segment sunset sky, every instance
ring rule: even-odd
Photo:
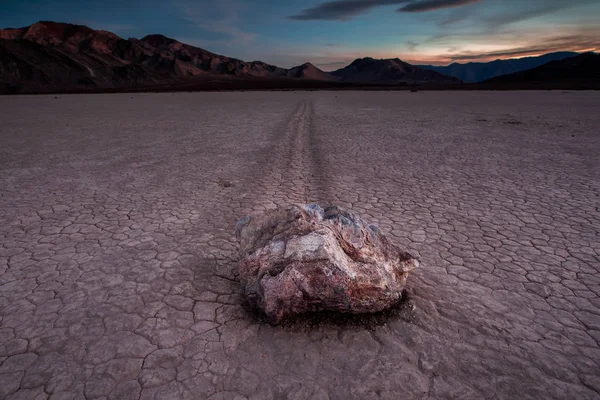
[[[260,60],[285,67],[290,67],[309,61],[325,70],[333,70],[346,65],[357,57],[399,58],[412,63],[448,64],[452,62],[487,61],[499,58],[520,57],[564,50],[579,51],[600,51],[600,0],[347,0],[327,1],[225,0],[215,1],[181,0],[172,2],[153,0],[0,0],[0,27],[22,27],[41,20],[76,23],[111,31],[125,38],[159,33],[208,50],[247,61]]]

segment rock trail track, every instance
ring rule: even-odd
[[[12,399],[600,399],[600,177],[599,94],[595,92],[246,92],[113,95],[27,96],[0,97],[0,399]],[[238,217],[292,202],[333,203],[351,208],[378,225],[394,241],[420,257],[424,266],[409,277],[411,309],[377,327],[325,323],[311,328],[273,327],[255,320],[242,306],[241,290],[234,275],[237,247],[233,232]]]
[[[301,101],[293,112],[280,129],[275,131],[277,135],[272,138],[272,143],[266,162],[260,167],[264,174],[263,186],[273,188],[272,192],[280,192],[273,197],[271,192],[262,190],[261,184],[255,188],[260,192],[253,195],[252,199],[260,205],[270,201],[274,204],[279,205],[286,204],[290,201],[295,202],[307,202],[314,198],[314,178],[321,172],[313,167],[314,144],[311,140],[312,134],[312,103],[308,101]]]

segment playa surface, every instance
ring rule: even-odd
[[[249,92],[75,95],[0,97],[0,398],[13,399],[446,399],[599,399],[600,387],[600,92],[344,92]],[[234,235],[236,220],[247,214],[295,202],[347,206],[380,227],[389,238],[421,259],[422,267],[408,277],[408,298],[399,311],[372,319],[308,319],[273,328],[247,312],[234,274],[238,248]]]

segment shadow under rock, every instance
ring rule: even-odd
[[[221,258],[207,257],[200,260],[199,264],[203,265],[203,268],[196,268],[193,285],[198,292],[203,293],[208,292],[221,295],[226,293],[235,296],[235,303],[239,303],[248,321],[275,326],[288,331],[300,331],[305,332],[319,329],[324,327],[353,328],[366,329],[372,331],[393,321],[400,320],[412,323],[416,323],[417,316],[415,304],[413,300],[414,287],[407,287],[403,290],[401,298],[397,302],[387,309],[373,313],[354,314],[326,310],[310,312],[286,317],[278,324],[272,324],[262,311],[251,305],[247,300],[242,283],[238,280],[237,267],[237,254]]]
[[[315,311],[286,317],[279,324],[275,325],[283,329],[291,331],[300,331],[305,332],[322,328],[322,327],[333,326],[340,328],[363,328],[372,331],[378,327],[383,326],[394,320],[399,319],[409,322],[413,322],[416,318],[415,307],[411,299],[412,295],[410,289],[404,289],[400,300],[387,309],[378,312],[372,313],[355,314],[332,311]],[[274,325],[269,320],[260,310],[252,307],[244,296],[242,305],[249,318],[264,324]]]

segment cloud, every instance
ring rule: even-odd
[[[455,62],[487,62],[499,59],[516,58],[541,55],[549,53],[565,51],[579,52],[600,51],[600,28],[583,29],[576,26],[571,27],[555,28],[549,31],[532,30],[534,31],[503,32],[479,36],[470,40],[468,36],[457,35],[448,37],[449,41],[445,53],[441,47],[436,46],[434,50],[404,54],[409,63],[445,65]],[[456,47],[451,43],[460,43]]]
[[[244,31],[235,26],[235,18],[227,17],[216,21],[199,23],[198,26],[204,29],[212,32],[226,35],[230,37],[229,44],[243,44],[251,42],[255,40],[257,36],[256,34]]]
[[[576,34],[574,35],[553,37],[526,46],[514,47],[501,50],[485,52],[457,52],[449,55],[448,58],[452,61],[471,61],[475,60],[482,61],[487,61],[504,58],[512,58],[534,56],[555,52],[564,51],[583,52],[600,50],[600,41],[599,37],[595,35]]]
[[[530,47],[511,49],[500,51],[478,53],[476,52],[469,52],[454,54],[448,57],[454,62],[459,61],[486,61],[498,59],[517,58],[531,56],[535,56],[552,52],[559,49],[549,48],[542,46],[537,47]]]
[[[571,0],[567,1],[563,0],[526,1],[520,0],[499,0],[496,2],[504,7],[487,7],[488,5],[493,6],[493,1],[488,0],[484,1],[480,0],[481,7],[471,7],[464,9],[456,10],[446,15],[442,19],[438,21],[438,26],[442,28],[447,28],[452,25],[469,20],[470,24],[477,27],[482,31],[491,32],[508,25],[553,14],[562,11],[567,15],[569,9],[590,5],[598,4],[598,0]]]
[[[410,51],[415,51],[419,44],[420,43],[418,43],[414,41],[410,41],[410,40],[405,42],[407,46]]]
[[[184,19],[202,29],[207,31],[227,36],[226,45],[245,44],[252,42],[256,39],[257,35],[253,33],[245,31],[239,28],[239,16],[242,11],[242,5],[232,0],[226,0],[220,2],[217,8],[218,17],[207,14],[207,7],[200,7],[189,2],[180,3],[183,13],[183,19]],[[216,43],[223,41],[205,41]]]
[[[377,6],[390,5],[408,2],[409,0],[377,0],[373,1],[369,0],[337,0],[320,4],[311,8],[306,9],[299,14],[288,17],[289,19],[302,20],[346,20],[363,13]]]
[[[523,4],[519,7],[514,7],[507,9],[510,11],[495,14],[484,19],[484,22],[491,27],[497,27],[538,17],[560,10],[573,7],[588,2],[585,0],[572,0],[567,2],[562,0],[547,0],[544,2],[534,2]]]
[[[457,7],[468,5],[482,0],[423,0],[425,1],[413,2],[406,5],[397,10],[399,12],[422,12],[440,10],[438,9]]]
[[[318,5],[304,10],[299,14],[288,17],[289,19],[300,20],[348,20],[356,16],[364,13],[374,8],[389,5],[404,5],[396,11],[401,12],[421,12],[439,10],[438,9],[462,6],[477,2],[482,0],[335,0]]]

